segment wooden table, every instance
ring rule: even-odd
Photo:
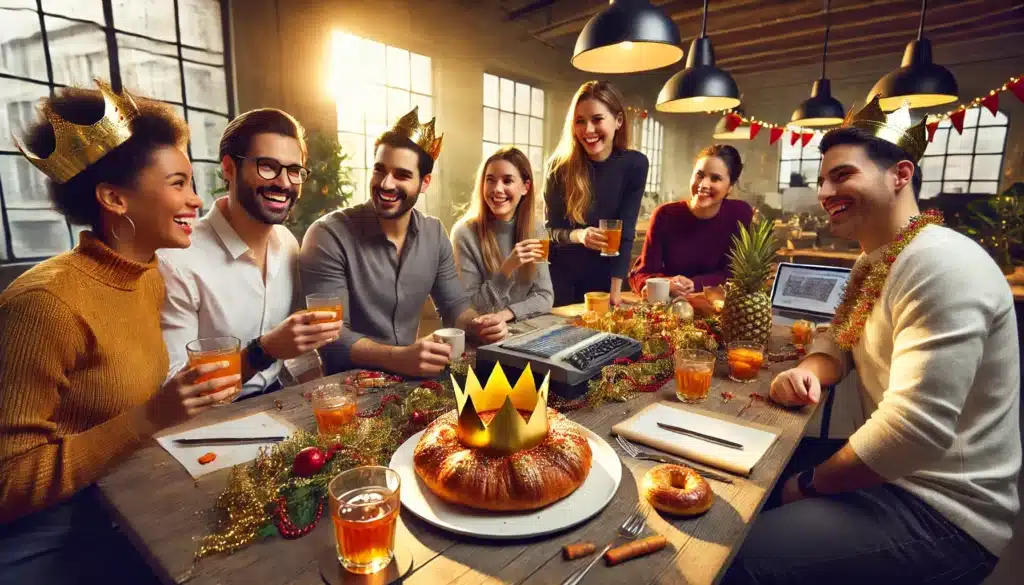
[[[227,482],[229,470],[218,471],[194,481],[181,465],[154,442],[140,450],[98,483],[119,524],[165,583],[211,584],[314,585],[322,583],[316,558],[327,547],[333,546],[330,522],[325,520],[308,536],[291,541],[276,537],[255,544],[232,555],[206,558],[193,567],[196,537],[206,534],[214,519],[207,513]],[[670,542],[666,550],[610,568],[599,562],[587,577],[586,584],[653,583],[707,585],[716,581],[730,561],[802,435],[812,413],[811,407],[796,412],[757,402],[740,418],[775,428],[781,436],[748,478],[737,478],[733,485],[711,481],[717,500],[707,513],[695,519],[677,519],[651,514],[646,534],[664,534]],[[638,502],[638,481],[653,464],[622,456],[626,471],[615,498],[601,513],[583,525],[557,535],[523,541],[486,541],[454,536],[425,523],[404,510],[401,515],[397,541],[412,552],[414,569],[404,582],[415,585],[498,583],[559,583],[586,560],[567,562],[560,557],[563,544],[587,540],[602,545],[614,538],[616,529]],[[306,429],[316,428],[311,410],[301,396],[306,384],[209,411],[174,431],[265,411]],[[610,440],[610,427],[656,400],[675,400],[672,382],[656,393],[644,394],[630,401],[570,412],[567,416]],[[714,390],[703,408],[735,417],[754,390],[766,396],[771,376],[794,363],[773,363],[754,384],[737,384],[724,378],[725,364],[719,364]],[[737,396],[726,404],[719,392],[728,389]],[[788,331],[777,327],[775,341],[782,343]],[[378,394],[362,397],[370,402],[380,399]],[[284,404],[281,410],[275,409],[275,400]]]

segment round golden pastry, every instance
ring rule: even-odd
[[[464,446],[457,437],[457,413],[452,411],[441,416],[428,426],[414,450],[413,460],[416,473],[432,492],[445,501],[480,509],[496,511],[523,511],[541,508],[566,497],[583,484],[590,470],[593,453],[579,426],[549,407],[547,413],[549,430],[545,440],[533,448],[510,454],[495,454]],[[480,413],[481,420],[488,422],[495,412]]]
[[[693,469],[682,465],[660,464],[649,470],[643,478],[641,490],[642,495],[659,511],[675,515],[694,516],[706,512],[713,503],[713,492],[708,482]]]

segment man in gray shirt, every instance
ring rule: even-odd
[[[321,349],[327,374],[359,367],[383,369],[410,376],[432,376],[442,372],[450,357],[450,347],[425,338],[416,340],[421,308],[430,295],[446,326],[461,328],[481,343],[493,343],[507,337],[506,321],[494,314],[479,315],[470,307],[470,298],[459,279],[450,242],[440,221],[413,209],[419,195],[428,189],[435,159],[440,153],[442,137],[434,138],[434,121],[421,125],[415,108],[375,142],[375,161],[370,184],[371,201],[326,215],[313,224],[305,235],[299,256],[300,280],[305,293],[337,293],[343,297],[344,327],[339,339]]]

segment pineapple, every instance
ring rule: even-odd
[[[751,224],[750,230],[741,224],[739,234],[732,237],[733,248],[729,255],[731,276],[726,283],[726,297],[721,318],[723,336],[726,343],[743,340],[766,344],[772,328],[772,316],[769,296],[766,292],[772,266],[776,258],[777,246],[773,236],[773,227],[771,221],[759,221]]]

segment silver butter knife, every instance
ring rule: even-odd
[[[744,450],[743,445],[735,442],[730,441],[702,433],[660,422],[656,424],[661,428],[674,432],[693,437],[706,441],[730,448],[740,450]]]
[[[225,445],[255,443],[267,443],[283,441],[287,437],[281,436],[268,436],[266,437],[242,437],[220,438],[194,438],[178,439],[174,440],[175,444],[188,446],[205,445]]]

